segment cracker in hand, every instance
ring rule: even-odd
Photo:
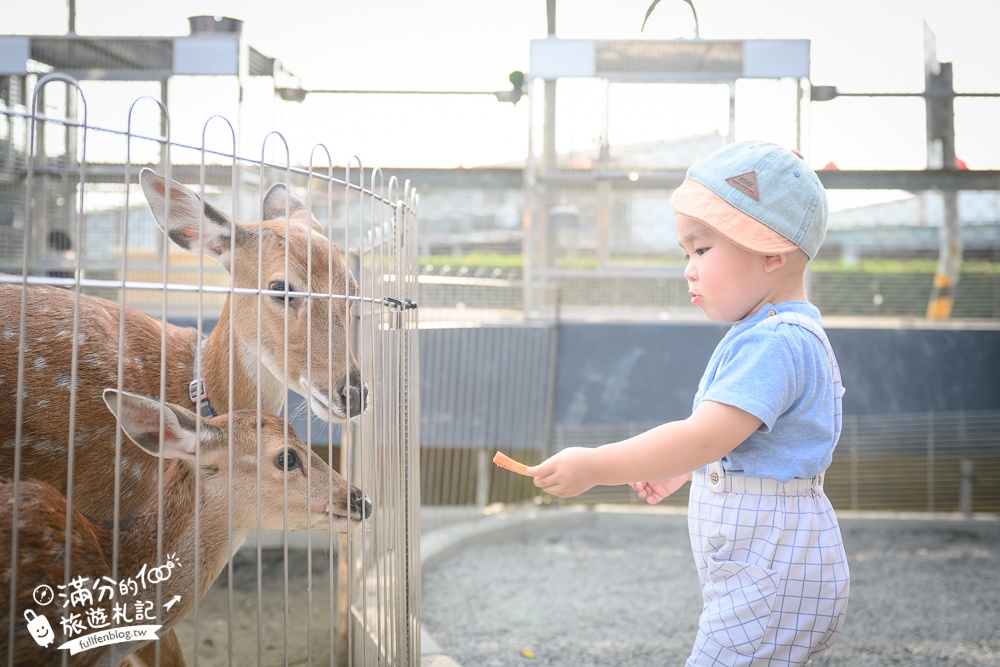
[[[493,462],[498,466],[521,475],[529,476],[527,470],[528,466],[513,459],[498,451],[493,458]]]

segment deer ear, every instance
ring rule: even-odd
[[[196,427],[198,417],[193,413],[170,403],[163,403],[164,424],[162,446],[160,439],[160,402],[148,397],[106,388],[103,393],[104,400],[109,409],[117,418],[122,429],[134,443],[152,456],[162,455],[166,458],[176,458],[194,461],[199,442]],[[201,444],[211,444],[219,436],[218,427],[201,421]],[[122,406],[119,411],[119,398]]]
[[[299,222],[324,235],[323,230],[304,202],[289,192],[286,186],[282,183],[277,183],[269,189],[263,200],[262,211],[263,220],[285,219],[287,205],[288,222]]]
[[[212,205],[202,201],[194,192],[174,180],[169,181],[145,167],[139,174],[140,184],[155,220],[176,244],[190,252],[203,254],[222,263],[226,268],[230,269],[231,236],[233,232],[233,225],[230,218]],[[167,210],[169,201],[169,220]]]

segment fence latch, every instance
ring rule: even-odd
[[[418,307],[417,303],[411,299],[407,298],[402,301],[391,297],[383,297],[382,303],[390,308],[389,315],[389,329],[398,329],[403,327],[403,310],[414,309]]]

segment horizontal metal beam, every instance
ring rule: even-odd
[[[111,184],[122,183],[125,178],[125,164],[102,164],[88,163],[85,167],[85,181],[90,184]],[[207,185],[230,185],[232,177],[230,165],[207,165],[205,178]],[[200,182],[200,165],[171,165],[171,177],[181,183],[191,184]],[[80,172],[80,167],[67,168],[58,166],[36,165],[33,173],[37,176],[48,176],[77,178]],[[138,174],[145,165],[139,164],[131,166],[132,182],[138,184]],[[27,171],[20,168],[17,172],[17,180],[25,180]]]
[[[953,191],[962,190],[1000,190],[1000,171],[938,170],[879,171],[875,170],[846,171],[838,170],[822,170],[817,173],[821,181],[827,189],[896,189],[914,191],[937,190]]]
[[[938,190],[1000,190],[1000,171],[940,170],[900,170],[892,171],[870,170],[820,170],[817,175],[827,189],[895,189],[913,191]],[[381,171],[386,180],[395,175],[401,186],[408,180],[422,193],[437,188],[520,189],[524,184],[524,171],[518,167],[450,168],[412,168],[388,168]],[[674,189],[684,180],[684,170],[629,171],[625,170],[562,170],[536,173],[536,183],[547,186],[588,187],[602,181],[610,182],[615,189]],[[86,165],[87,182],[102,183],[122,182],[124,176],[124,166],[119,164],[91,164]],[[230,182],[230,166],[207,166],[207,182],[224,186]],[[199,165],[173,165],[173,177],[186,183],[198,182]],[[77,168],[48,167],[35,172],[63,175],[77,173]],[[343,178],[345,167],[333,167],[333,175]],[[370,185],[372,168],[365,168],[364,182]],[[358,182],[357,169],[352,169],[351,182]]]

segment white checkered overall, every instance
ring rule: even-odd
[[[783,483],[770,479],[726,475],[719,461],[693,474],[689,505],[689,534],[703,592],[704,606],[695,643],[687,666],[769,666],[803,665],[838,639],[846,615],[849,587],[849,570],[837,519],[823,488],[822,475]],[[842,386],[837,362],[823,330],[809,318],[792,313],[778,313],[782,320],[808,329],[822,341],[830,359],[834,377],[836,437],[840,435]]]

